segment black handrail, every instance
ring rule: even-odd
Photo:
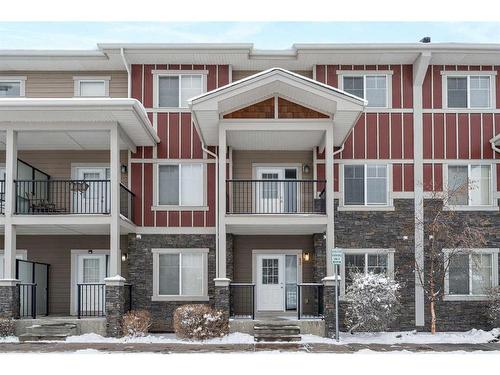
[[[230,283],[229,287],[230,291],[230,318],[250,318],[255,321],[255,284],[251,283]]]
[[[250,180],[242,179],[240,180],[226,180],[226,191],[227,195],[226,208],[226,213],[231,214],[326,214],[325,195],[326,180]]]
[[[14,180],[16,194],[17,198],[15,202],[15,214],[41,215],[74,214],[109,214],[111,202],[110,195],[110,180]]]
[[[0,180],[0,213],[2,216],[5,212],[5,180]]]
[[[19,297],[20,317],[30,317],[36,319],[37,313],[36,315],[37,310],[36,303],[36,291],[37,283],[18,283],[19,293]]]
[[[134,218],[135,194],[124,185],[120,183],[120,214],[122,215],[133,222]]]
[[[79,283],[77,286],[77,310],[78,320],[82,317],[100,317],[105,316],[105,283]]]
[[[297,283],[297,316],[298,320],[303,318],[312,319],[323,319],[324,308],[323,301],[323,284],[319,283]]]

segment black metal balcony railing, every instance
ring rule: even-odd
[[[297,285],[297,315],[298,319],[322,319],[323,317],[324,306],[323,301],[323,284],[317,283],[301,283]]]
[[[251,283],[230,283],[230,317],[233,318],[246,319],[255,319],[255,284]]]
[[[101,317],[105,315],[105,283],[83,283],[77,285],[77,310],[78,320],[82,317]]]
[[[325,206],[326,190],[325,192],[326,181],[322,180],[226,180],[226,187],[227,198],[226,205],[228,214],[326,214]]]
[[[37,314],[37,293],[36,295],[37,284],[33,283],[18,283],[19,294],[20,317],[30,317],[36,320]]]
[[[125,217],[132,221],[133,221],[134,216],[135,194],[122,184],[120,186],[120,213]]]

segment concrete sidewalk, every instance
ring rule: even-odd
[[[277,351],[320,353],[355,353],[362,350],[371,350],[377,352],[407,351],[416,353],[425,352],[444,352],[463,351],[467,352],[480,351],[497,351],[500,356],[500,343],[474,344],[397,344],[393,345],[375,344],[353,344],[339,345],[319,343],[264,343],[242,344],[175,344],[135,343],[59,343],[27,342],[29,343],[0,344],[0,353],[10,353],[29,352],[46,353],[69,352],[92,349],[101,352],[140,353],[164,353],[215,352],[219,353]]]

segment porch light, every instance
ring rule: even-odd
[[[308,164],[304,164],[302,168],[303,173],[305,174],[309,174],[310,172],[310,166]]]
[[[303,259],[306,263],[307,262],[310,260],[310,254],[309,252],[305,252],[303,255]]]
[[[121,256],[121,260],[124,262],[128,260],[128,255],[127,253],[123,253]]]
[[[88,250],[88,254],[93,254],[93,250]]]

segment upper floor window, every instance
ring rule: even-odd
[[[201,74],[169,74],[167,75],[159,75],[157,84],[158,90],[157,101],[158,107],[175,108],[188,108],[187,100],[201,94],[204,92],[204,76]]]
[[[74,77],[75,87],[75,93],[74,93],[76,97],[109,97],[109,77]]]
[[[202,206],[204,203],[204,169],[203,164],[199,163],[189,164],[185,163],[179,164],[166,164],[158,166],[158,190],[157,199],[158,205],[189,206]]]
[[[492,106],[493,84],[490,75],[450,75],[452,74],[446,76],[446,90],[445,90],[447,97],[446,103],[448,108],[466,109],[469,108],[489,108]]]
[[[25,96],[25,77],[0,77],[0,97],[21,97]]]
[[[455,206],[485,206],[492,205],[492,174],[490,165],[448,165],[448,205]]]
[[[360,165],[344,165],[344,205],[388,205],[388,165],[366,164]]]
[[[368,102],[367,106],[370,107],[384,108],[388,106],[389,98],[388,90],[387,75],[383,74],[373,74],[368,75],[343,75],[343,90],[349,93],[367,100]]]

